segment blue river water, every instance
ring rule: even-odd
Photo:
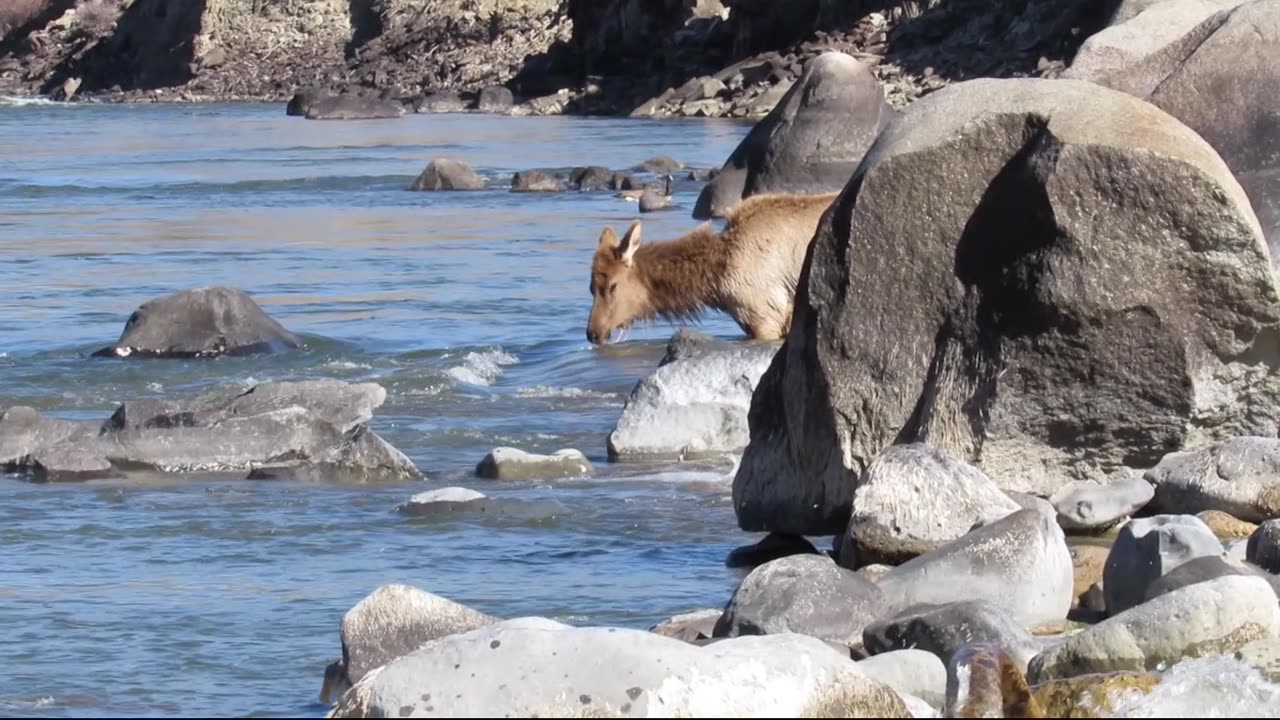
[[[0,651],[8,674],[0,686],[0,716],[321,716],[319,693],[325,663],[341,655],[337,626],[344,611],[384,582],[409,583],[498,616],[542,615],[573,623],[646,627],[672,614],[723,604],[742,575],[723,563],[731,548],[759,539],[736,528],[729,494],[734,458],[700,463],[609,464],[604,443],[633,384],[654,367],[673,328],[665,323],[638,331],[623,345],[595,349],[585,340],[589,260],[605,224],[620,229],[637,215],[636,205],[607,193],[515,194],[505,188],[514,170],[596,164],[623,170],[659,153],[703,169],[719,165],[749,128],[735,122],[419,115],[388,121],[325,123],[291,118],[277,105],[61,105],[0,101],[0,408],[25,404],[67,419],[103,419],[124,399],[181,395],[210,386],[312,377],[379,382],[389,393],[372,426],[427,473],[427,481],[371,485],[229,480],[199,475],[46,485],[0,476]],[[205,361],[93,361],[87,354],[117,338],[128,315],[143,301],[183,289],[218,283],[242,288],[287,327],[307,338],[309,349],[275,356]],[[415,492],[461,484],[497,497],[559,501],[567,511],[553,520],[407,518],[393,509]],[[576,446],[596,464],[590,478],[548,483],[494,483],[474,478],[475,463],[498,444],[542,452]],[[429,160],[440,155],[468,161],[496,187],[475,193],[416,193],[406,188]],[[676,186],[677,210],[644,216],[649,242],[692,229],[696,183]],[[742,335],[726,317],[713,315],[700,329],[732,340]]]

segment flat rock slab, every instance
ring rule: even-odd
[[[402,117],[406,112],[404,105],[397,101],[370,97],[350,95],[337,95],[317,99],[310,104],[304,116],[307,120],[351,120],[392,119]]]

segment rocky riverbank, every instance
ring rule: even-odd
[[[477,108],[484,88],[505,87],[512,98],[490,109],[523,114],[573,113],[647,116],[762,117],[797,80],[808,60],[830,50],[847,52],[870,66],[896,108],[951,82],[972,77],[1052,76],[1069,62],[1080,42],[1106,22],[1094,2],[1027,2],[809,2],[792,5],[742,0],[704,0],[659,4],[627,0],[605,2],[409,0],[305,0],[25,0],[0,16],[0,92],[127,101],[285,100],[304,87],[394,99],[418,110]]]

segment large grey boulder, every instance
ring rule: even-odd
[[[334,717],[907,717],[903,701],[891,688],[866,676],[849,658],[819,640],[795,634],[725,640],[701,647],[640,630],[598,627],[578,628],[538,618],[520,618],[436,640],[366,676],[341,698],[330,716]]]
[[[400,584],[387,584],[376,589],[344,614],[340,626],[343,658],[338,665],[341,681],[348,685],[355,684],[375,669],[416,650],[427,642],[451,635],[466,632],[498,622],[499,618],[494,617],[417,588]]]
[[[1145,475],[1155,488],[1154,506],[1167,513],[1197,513],[1207,510],[1219,510],[1245,521],[1260,522],[1280,516],[1280,440],[1273,437],[1236,437],[1193,449],[1168,454]]]
[[[854,494],[852,518],[839,556],[841,564],[851,568],[872,563],[898,564],[960,538],[974,528],[1005,517],[1019,510],[1020,506],[1001,491],[981,470],[923,443],[890,446],[874,460],[859,482]]]
[[[1122,528],[1108,556],[1103,575],[1103,586],[1108,614],[1115,615],[1143,602],[1149,586],[1162,576],[1182,564],[1199,557],[1223,555],[1223,547],[1211,530],[1197,517],[1184,515],[1162,515],[1132,520]]]
[[[611,459],[620,461],[707,456],[741,451],[748,439],[747,414],[753,389],[776,351],[779,344],[759,342],[739,345],[691,340],[689,334],[678,334],[672,338],[667,355],[654,372],[639,381],[628,397],[615,428],[608,437],[608,452]]]
[[[1280,108],[1274,99],[1280,84],[1280,0],[1169,0],[1152,4],[1136,13],[1122,6],[1116,18],[1128,18],[1086,39],[1065,75],[1101,84],[1142,98],[1173,115],[1209,142],[1227,163],[1250,198],[1271,247],[1273,262],[1280,247]]]
[[[1228,576],[1184,587],[1151,600],[1068,637],[1032,660],[1027,679],[1036,682],[1085,674],[1137,670],[1153,670],[1188,657],[1231,653],[1255,640],[1280,637],[1280,607],[1270,586],[1262,578]]]
[[[987,601],[1009,613],[1016,621],[1029,628],[1059,624],[1065,619],[1071,606],[1073,583],[1073,563],[1063,532],[1052,519],[1035,510],[1024,509],[971,532],[953,542],[901,565],[877,582],[892,607],[902,610],[919,604],[942,604],[961,601]]]
[[[886,446],[920,440],[977,465],[1002,488],[1049,495],[1070,480],[1102,480],[1121,467],[1149,467],[1169,450],[1240,434],[1276,434],[1280,417],[1280,356],[1269,351],[1280,317],[1280,304],[1267,249],[1247,199],[1222,159],[1200,137],[1166,113],[1130,96],[1083,81],[1014,79],[958,82],[915,103],[881,135],[816,233],[800,282],[790,334],[754,393],[750,418],[751,438],[734,481],[734,502],[741,528],[815,535],[841,532],[850,513],[855,481]]]
[[[769,562],[756,568],[739,585],[715,626],[714,637],[791,633],[799,633],[851,647],[861,643],[863,628],[890,610],[879,587],[855,572],[839,567],[829,557],[818,555],[795,555]]]
[[[1032,634],[1001,608],[987,601],[965,601],[945,604],[915,606],[893,616],[868,625],[863,633],[864,649],[874,655],[913,648],[935,654],[943,664],[949,664],[954,654],[964,646],[975,643],[991,643],[1003,648],[1022,670],[1041,649]]]
[[[213,286],[184,291],[148,301],[135,310],[127,321],[121,336],[116,343],[93,353],[94,357],[156,357],[183,358],[262,353],[301,347],[302,341],[271,318],[244,291],[222,286]]]
[[[411,189],[417,191],[432,191],[451,190],[455,191],[474,190],[482,190],[486,188],[485,182],[470,165],[464,162],[447,158],[434,158],[411,185]]]
[[[723,217],[726,210],[752,195],[779,192],[813,194],[835,191],[844,185],[874,140],[894,114],[869,68],[850,56],[837,52],[828,52],[809,60],[801,77],[774,108],[748,134],[730,156],[719,173],[703,190],[693,212],[695,218]]]
[[[386,390],[377,384],[322,380],[312,381],[265,383],[248,388],[221,388],[191,397],[126,401],[94,433],[46,420],[0,423],[0,448],[15,447],[28,453],[25,459],[11,460],[12,469],[38,473],[37,462],[52,455],[74,461],[73,467],[104,468],[103,461],[115,468],[148,469],[163,472],[241,472],[284,467],[313,471],[310,476],[356,480],[415,479],[423,476],[406,456],[379,437],[369,426],[374,411],[386,400]]]
[[[305,118],[311,120],[359,120],[399,118],[407,112],[405,106],[398,101],[373,97],[344,94],[320,98],[310,103],[305,112]]]
[[[486,455],[476,466],[476,473],[479,477],[498,480],[537,480],[556,479],[587,474],[593,471],[593,466],[581,451],[572,448],[559,450],[551,454],[538,454],[511,447],[497,447]]]

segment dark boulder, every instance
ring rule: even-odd
[[[320,100],[331,95],[323,90],[312,88],[298,90],[288,103],[286,109],[286,114],[290,116],[305,116],[313,105]]]
[[[742,529],[812,535],[840,532],[850,516],[855,482],[885,446],[921,440],[979,467],[1002,489],[1048,495],[1071,480],[1104,480],[1120,467],[1150,467],[1172,449],[1240,434],[1275,435],[1280,428],[1280,357],[1270,351],[1280,328],[1280,301],[1263,237],[1243,191],[1214,149],[1174,117],[1128,95],[1078,80],[967,80],[917,102],[881,135],[819,227],[801,276],[790,334],[753,393],[749,441],[734,481],[734,503]]]
[[[511,192],[560,192],[566,190],[568,186],[563,179],[546,172],[538,170],[531,170],[514,173],[511,186]]]
[[[702,219],[722,216],[725,211],[747,197],[770,192],[814,193],[831,192],[844,186],[869,147],[895,113],[886,103],[877,80],[868,67],[846,54],[829,52],[810,60],[802,77],[769,114],[759,122],[733,152],[720,171],[701,192],[693,216]]]
[[[406,110],[403,104],[394,100],[348,94],[327,97],[314,101],[306,111],[305,118],[311,120],[354,120],[399,118],[405,114]]]
[[[183,358],[264,353],[302,347],[302,341],[271,318],[244,292],[233,288],[215,286],[180,292],[144,303],[131,315],[119,340],[113,345],[94,352],[93,357],[158,357]]]

